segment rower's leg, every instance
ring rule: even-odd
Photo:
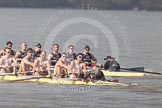
[[[25,72],[26,71],[25,64],[21,64],[20,66],[20,70],[19,71],[21,72]]]
[[[11,72],[15,72],[14,73],[16,72],[16,68],[13,62],[12,64],[10,65],[14,67],[11,68]]]
[[[6,70],[2,69],[1,68],[0,73],[5,73],[5,71]]]
[[[84,71],[83,74],[84,72],[84,79],[87,75],[87,72]]]
[[[69,78],[72,79],[76,79],[77,77],[77,75],[73,73],[72,73]]]
[[[56,75],[59,75],[58,77],[60,78],[62,76],[59,76],[63,73],[61,73],[62,70],[60,66],[58,66],[56,70]]]

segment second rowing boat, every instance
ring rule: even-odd
[[[139,72],[129,71],[111,71],[105,70],[101,70],[104,74],[106,76],[116,76],[121,77],[119,76],[132,77],[140,77],[145,76],[146,73]]]

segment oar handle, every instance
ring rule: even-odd
[[[17,66],[0,66],[0,68],[8,68],[15,67],[19,67]]]

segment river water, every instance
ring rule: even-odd
[[[66,51],[68,44],[75,44],[75,52],[82,52],[84,47],[86,44],[90,45],[92,51],[100,63],[104,63],[103,58],[108,55],[116,57],[120,64],[125,67],[134,67],[145,66],[147,71],[161,72],[162,68],[162,48],[161,50],[162,42],[161,32],[162,26],[161,20],[162,16],[162,12],[132,11],[115,11],[85,10],[72,10],[71,8],[62,10],[50,9],[32,9],[10,8],[0,8],[0,49],[5,48],[5,42],[9,40],[13,42],[13,49],[17,51],[20,49],[20,44],[24,41],[28,43],[28,47],[34,48],[35,43],[40,42],[43,48],[49,53],[51,50],[53,43],[59,43],[60,47],[60,52]],[[80,86],[68,86],[54,85],[31,83],[0,83],[0,108],[24,108],[28,107],[35,108],[39,107],[48,108],[63,107],[70,108],[74,107],[105,108],[141,108],[145,107],[150,108],[162,108],[162,79],[161,75],[156,77],[130,78],[119,77],[121,82],[134,83],[138,84],[137,86],[123,87],[110,87],[94,86],[90,88],[85,86],[84,92],[79,90]],[[73,90],[70,88],[79,88]]]

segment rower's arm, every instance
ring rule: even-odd
[[[50,61],[46,61],[47,63],[47,65],[48,75],[52,74],[51,73],[51,66],[49,62]]]
[[[17,66],[17,61],[14,57],[13,60],[14,66]]]
[[[83,67],[84,79],[86,77],[87,73],[87,64],[85,63],[83,63]]]
[[[51,52],[48,56],[48,61],[52,62],[51,61],[52,56]]]
[[[71,64],[68,66],[70,67],[72,71],[70,71],[74,73],[73,69],[74,67],[74,61],[71,61]]]
[[[34,67],[34,63],[31,62],[26,59],[24,59],[24,63],[31,66],[32,67]]]
[[[35,59],[34,61],[33,70],[36,70],[38,65],[38,59]]]
[[[62,63],[60,63],[60,66],[66,69],[71,72],[73,70],[71,68],[66,65]]]
[[[4,55],[5,51],[3,50],[1,50],[0,53],[0,55]]]
[[[95,57],[92,53],[90,53],[93,61],[96,65],[97,62],[97,59]]]
[[[83,63],[83,70],[86,71],[87,71],[87,67],[86,63]]]
[[[0,58],[0,65],[2,65],[3,58]]]
[[[19,58],[20,54],[19,50],[17,53],[16,51],[15,57],[16,59]]]

